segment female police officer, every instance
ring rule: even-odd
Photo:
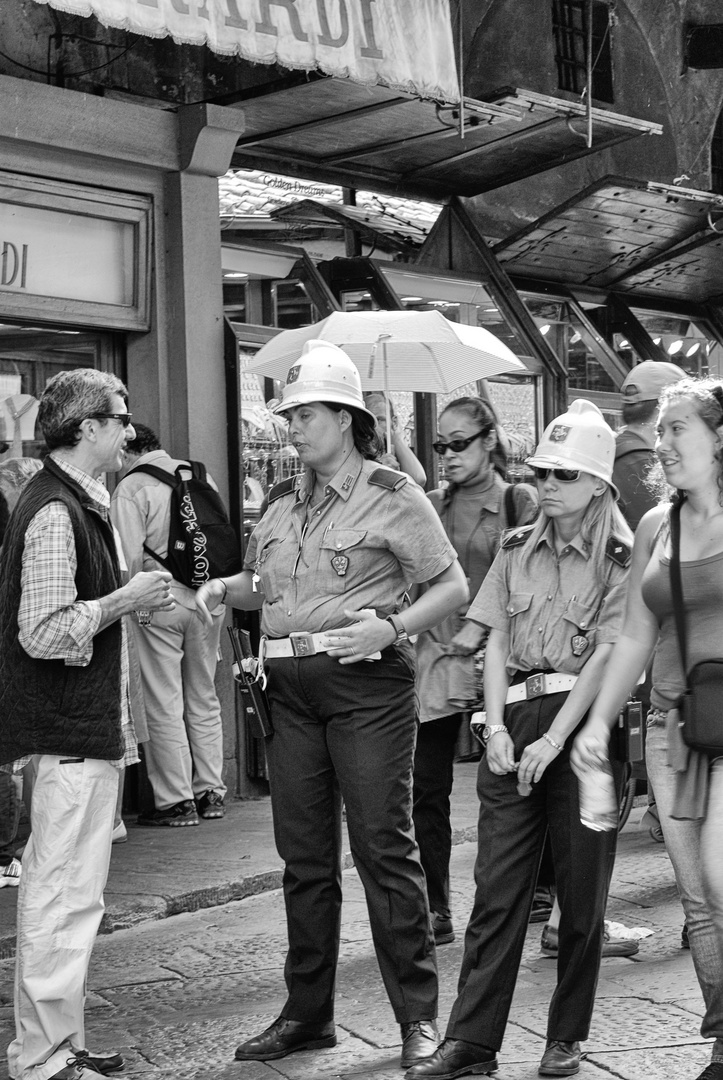
[[[289,996],[280,1016],[266,1031],[237,1047],[238,1060],[273,1060],[295,1051],[335,1045],[333,1002],[341,910],[341,805],[345,804],[351,851],[365,890],[377,959],[403,1038],[402,1067],[424,1059],[436,1048],[437,973],[424,879],[411,822],[411,782],[415,737],[414,660],[409,638],[444,618],[466,600],[466,581],[434,509],[416,484],[373,460],[378,446],[373,417],[364,406],[358,371],[340,348],[311,340],[290,372],[277,412],[288,416],[290,438],[306,471],[271,490],[268,509],[250,539],[243,573],[227,580],[212,580],[196,593],[202,616],[224,599],[239,608],[261,608],[269,677],[268,688],[274,731],[266,741],[276,843],[285,864],[284,885],[289,942],[285,973]],[[410,606],[404,607],[406,591],[413,582],[426,582],[430,587]]]
[[[479,769],[480,818],[475,902],[467,932],[458,992],[444,1041],[435,1054],[406,1073],[409,1080],[443,1079],[495,1071],[521,958],[541,851],[549,828],[561,916],[557,984],[549,1010],[547,1046],[539,1070],[542,1076],[569,1076],[580,1070],[580,1041],[588,1036],[603,941],[605,904],[617,832],[596,832],[581,825],[577,781],[571,770],[567,742],[583,720],[600,684],[603,667],[620,627],[632,536],[615,503],[617,493],[611,483],[615,438],[596,406],[580,399],[550,425],[529,464],[535,468],[541,512],[538,522],[508,535],[466,617],[490,627],[485,666],[486,752]]]

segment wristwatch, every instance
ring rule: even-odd
[[[508,733],[508,728],[504,725],[485,725],[482,730],[481,735],[483,741],[486,746],[491,737],[497,733],[503,732]]]
[[[409,639],[409,635],[401,621],[398,615],[393,614],[386,617],[385,621],[390,622],[396,633],[396,637],[392,643],[395,644]]]

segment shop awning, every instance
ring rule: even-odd
[[[205,45],[218,54],[236,55],[254,63],[277,64],[290,69],[321,72],[369,86],[380,84],[417,96],[451,103],[460,100],[448,0],[35,0],[61,11],[83,16],[95,16],[102,24],[153,37],[171,36],[177,43]]]
[[[661,134],[661,125],[593,108],[593,148],[586,147],[586,109],[577,103],[520,89],[506,88],[487,101],[464,98],[464,138],[460,138],[458,110],[400,94],[383,86],[365,87],[332,79],[315,79],[302,86],[274,87],[263,93],[240,94],[231,105],[244,110],[245,132],[234,153],[233,164],[241,168],[263,169],[356,188],[393,192],[422,198],[443,199],[451,195],[474,196],[638,136]]]
[[[723,197],[705,191],[607,176],[517,233],[497,244],[493,252],[510,275],[664,299],[704,303],[723,295]]]

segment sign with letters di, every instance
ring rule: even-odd
[[[171,36],[177,43],[206,44],[216,53],[240,56],[256,63],[277,63],[293,69],[314,70],[364,83],[381,84],[426,98],[454,102],[460,100],[448,0],[35,0],[62,11],[84,16],[95,15],[102,24],[154,37]]]

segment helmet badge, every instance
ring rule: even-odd
[[[559,424],[554,426],[549,436],[550,443],[561,443],[565,441],[570,432],[571,428],[566,425]]]

